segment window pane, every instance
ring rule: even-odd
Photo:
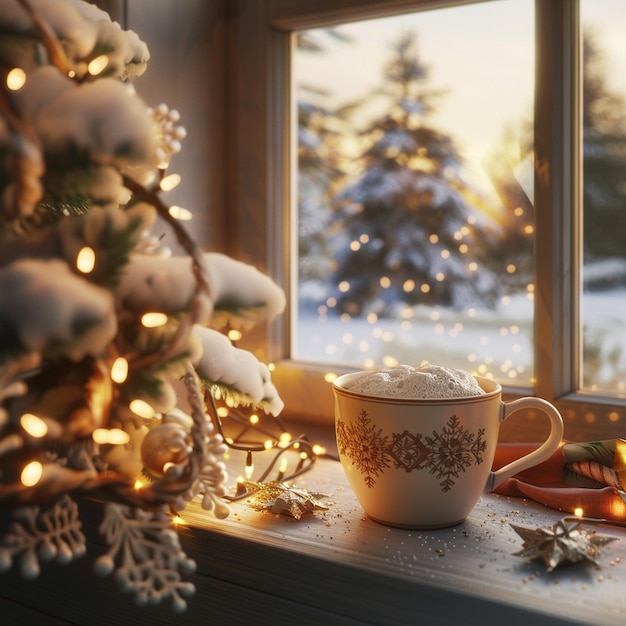
[[[298,273],[297,313],[293,323],[292,354],[298,360],[370,367],[428,361],[468,369],[514,384],[529,385],[533,378],[533,252],[534,230],[532,142],[534,71],[534,2],[530,0],[502,0],[346,24],[332,29],[319,29],[296,32],[293,56],[293,81],[298,117],[297,173]]]
[[[583,0],[580,5],[583,30],[582,62],[583,66],[583,232],[584,240],[582,309],[583,325],[583,356],[582,387],[589,390],[620,393],[626,390],[626,326],[624,322],[626,307],[626,13],[626,4],[621,0]]]

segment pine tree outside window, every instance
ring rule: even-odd
[[[570,1],[494,0],[487,2],[421,2],[417,0],[273,0],[251,3],[241,0],[236,40],[239,50],[233,66],[239,73],[234,88],[244,102],[235,123],[238,135],[231,164],[238,166],[237,215],[243,220],[262,211],[261,236],[254,239],[242,229],[236,241],[246,257],[264,264],[291,289],[291,316],[269,330],[271,359],[276,363],[274,377],[291,412],[332,421],[332,396],[324,375],[355,366],[332,358],[306,360],[298,351],[298,310],[315,294],[314,280],[328,277],[338,268],[339,255],[327,266],[310,261],[333,241],[310,215],[320,205],[331,223],[338,215],[350,228],[333,231],[333,237],[346,237],[350,251],[366,248],[373,235],[355,230],[354,205],[366,207],[361,194],[368,180],[376,187],[374,172],[352,177],[351,185],[341,185],[346,163],[337,158],[335,144],[344,133],[350,107],[343,109],[341,118],[312,100],[299,108],[292,98],[290,79],[298,63],[293,41],[304,48],[325,44],[309,35],[319,33],[339,46],[351,46],[340,29],[350,23],[414,12],[447,12],[452,25],[455,12],[483,8],[496,11],[497,5],[523,5],[532,15],[531,49],[535,56],[534,101],[528,102],[527,141],[519,141],[524,130],[522,115],[518,115],[516,158],[507,160],[517,171],[514,201],[506,197],[511,188],[501,184],[497,194],[503,205],[521,209],[518,232],[525,234],[507,248],[506,255],[518,254],[515,272],[506,272],[507,262],[495,271],[495,288],[502,289],[504,282],[535,274],[528,286],[532,328],[527,334],[533,366],[513,379],[501,376],[510,397],[531,392],[557,403],[566,420],[566,437],[580,440],[623,435],[624,419],[621,366],[613,350],[620,326],[618,302],[612,309],[616,316],[607,336],[603,335],[606,324],[589,305],[594,294],[587,288],[603,274],[602,263],[587,264],[597,254],[585,239],[601,220],[595,218],[602,205],[593,206],[587,193],[598,190],[591,176],[596,163],[583,159],[584,138],[589,136],[612,157],[619,156],[619,137],[608,132],[620,118],[605,115],[614,90],[595,92],[595,125],[583,127],[585,82],[580,80],[585,67],[584,36],[595,10],[619,7],[619,0]],[[379,323],[393,306],[388,296],[395,289],[403,304],[412,307],[410,286],[421,290],[423,282],[386,271],[358,298],[351,298],[349,289],[338,280],[330,304],[353,318],[373,313]],[[386,163],[402,161],[411,146],[401,142],[386,147],[378,132],[379,143],[362,141],[355,149],[356,156],[383,164],[376,174],[381,177]],[[453,164],[458,149],[456,133],[445,132],[436,120],[428,120],[430,132],[438,132],[440,158]],[[396,60],[410,49],[428,67],[428,54],[418,31],[416,41],[394,40]],[[493,232],[487,220],[465,235],[477,239],[473,254],[486,250]],[[593,351],[600,351],[597,341],[603,339],[602,365],[617,367],[594,388]],[[399,227],[396,242],[374,233],[389,248],[411,251],[413,233]],[[299,187],[308,191],[301,198],[299,231],[294,221],[293,207],[299,204],[289,172],[297,172]],[[519,166],[530,154],[535,162],[530,181],[519,174]],[[434,285],[442,290],[437,296],[454,309],[452,286]],[[385,129],[392,134],[403,120],[391,113]],[[425,169],[433,182],[438,169],[426,159],[421,162]],[[492,180],[510,181],[506,172],[491,168]],[[422,84],[426,92],[446,87],[433,79]],[[332,189],[333,205],[321,201],[325,184]],[[312,280],[298,294],[299,274]],[[619,251],[619,233],[614,233],[612,255]],[[489,281],[480,296],[489,301]],[[453,190],[468,201],[458,182]],[[614,174],[613,188],[619,190],[619,174]],[[299,155],[300,170],[289,168]],[[317,87],[309,74],[306,88]],[[493,64],[498,60],[498,48],[494,43]],[[351,272],[346,251],[344,272]],[[439,104],[447,98],[445,93],[436,94]],[[505,135],[500,146],[512,146]],[[390,71],[394,55],[386,58]],[[530,269],[519,260],[534,262]],[[601,37],[609,47],[613,39]],[[486,263],[485,256],[471,261]],[[433,102],[422,101],[424,110]],[[447,335],[445,345],[455,341]],[[461,213],[466,224],[468,211]],[[298,274],[289,271],[297,264]]]
[[[444,363],[498,378],[515,385],[533,383],[533,262],[532,144],[527,144],[532,132],[534,38],[533,11],[527,0],[510,0],[350,23],[333,29],[317,29],[298,32],[292,74],[299,113],[298,153],[299,293],[294,352],[298,359],[372,367],[397,364]],[[491,65],[494,45],[499,47],[499,63]]]

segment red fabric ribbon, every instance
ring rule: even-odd
[[[568,486],[564,480],[565,461],[562,450],[564,444],[546,461],[503,482],[494,492],[502,495],[527,498],[549,507],[569,513],[580,512],[585,516],[622,522],[626,521],[626,502],[621,496],[619,491],[614,487],[584,488]],[[539,444],[517,443],[500,443],[497,448],[493,469],[497,469],[537,448]]]

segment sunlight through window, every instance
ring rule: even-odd
[[[298,112],[297,179],[298,251],[298,310],[293,339],[295,356],[302,361],[377,366],[393,362],[418,365],[427,361],[494,375],[510,384],[527,385],[533,376],[533,302],[527,296],[534,277],[533,144],[534,44],[533,2],[510,0],[426,11],[298,32],[294,38],[293,65],[294,104]],[[496,47],[499,63],[492,63]],[[516,327],[516,333],[500,331]]]

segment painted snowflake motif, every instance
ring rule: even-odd
[[[376,429],[375,425],[371,424],[371,420],[365,410],[361,411],[355,423],[348,425],[341,421],[337,424],[337,435],[340,453],[346,455],[364,476],[365,483],[371,487],[376,483],[374,478],[380,475],[389,466],[390,460],[387,450],[388,444],[388,437],[382,435],[381,429]]]
[[[406,431],[386,436],[372,423],[365,410],[362,410],[357,419],[352,425],[339,421],[337,425],[337,437],[340,453],[348,457],[364,476],[365,483],[371,488],[376,482],[375,478],[382,474],[393,462],[395,469],[403,469],[407,472],[423,470],[427,470],[439,479],[442,491],[447,492],[453,487],[457,478],[470,467],[482,463],[486,444],[483,438],[485,430],[481,428],[475,434],[461,426],[457,415],[452,415],[440,432],[433,431],[432,436]]]
[[[482,463],[482,454],[486,448],[486,443],[482,438],[484,434],[484,429],[479,429],[478,436],[461,427],[457,415],[452,415],[440,433],[433,431],[433,437],[425,436],[426,443],[423,448],[426,454],[424,466],[439,479],[443,479],[441,483],[442,491],[446,492],[450,490],[454,484],[454,479],[458,478],[460,474],[473,465]]]
[[[396,468],[402,468],[409,472],[423,468],[424,460],[428,454],[420,435],[414,435],[405,430],[403,433],[396,433],[392,435],[392,440],[388,450],[389,453],[394,460]]]

